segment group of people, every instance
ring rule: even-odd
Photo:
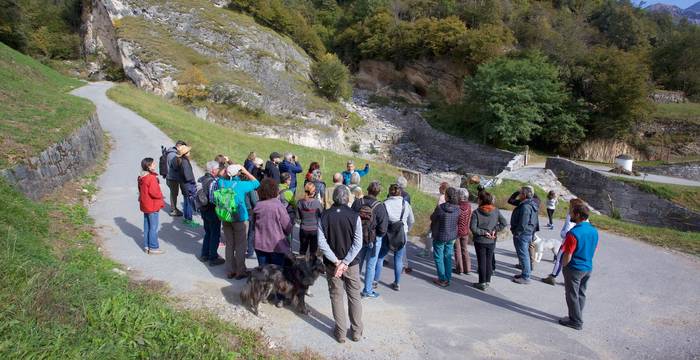
[[[270,264],[284,265],[284,257],[292,253],[292,233],[295,223],[299,223],[299,254],[310,259],[322,256],[325,265],[335,325],[334,337],[341,343],[346,339],[347,321],[343,298],[347,296],[351,339],[358,342],[362,334],[362,315],[361,298],[378,298],[378,283],[386,255],[393,253],[394,280],[389,287],[399,292],[402,272],[406,272],[406,244],[409,232],[415,222],[410,196],[406,190],[407,180],[401,176],[388,187],[388,196],[381,202],[382,184],[374,179],[364,190],[360,185],[361,179],[370,172],[369,164],[359,171],[351,160],[346,163],[346,170],[334,174],[331,187],[323,182],[319,162],[312,162],[303,180],[303,196],[297,196],[297,175],[304,171],[295,154],[273,152],[263,168],[263,160],[251,152],[241,166],[222,154],[206,164],[206,173],[195,182],[189,158],[190,146],[180,140],[171,149],[163,149],[159,171],[170,189],[171,216],[184,216],[187,226],[201,226],[192,220],[192,211],[199,210],[205,232],[199,259],[211,266],[226,264],[228,279],[247,279],[246,257],[256,257],[259,266]],[[477,195],[478,208],[472,210],[467,189],[450,187],[445,182],[440,189],[441,195],[431,218],[430,248],[437,272],[434,283],[441,287],[451,286],[452,272],[470,274],[471,264],[468,246],[472,241],[476,250],[478,282],[473,285],[482,291],[487,289],[496,266],[494,254],[498,233],[509,225],[495,205],[494,196],[482,188]],[[581,202],[572,201],[571,210],[561,234],[565,239],[551,275],[543,281],[553,284],[560,269],[564,269],[569,316],[561,324],[575,328],[582,327],[581,312],[585,299],[585,288],[591,269],[591,260],[597,244],[597,232],[587,221],[589,209]],[[511,215],[510,227],[522,272],[512,280],[523,285],[530,282],[529,246],[539,226],[538,217],[539,202],[535,201],[533,188],[525,186],[508,201],[517,206]],[[144,251],[150,254],[161,254],[157,239],[158,213],[164,206],[154,159],[146,158],[141,162],[142,174],[138,177],[139,197],[144,218]],[[225,259],[217,254],[223,231]],[[182,213],[177,207],[177,198],[180,191],[184,197]]]

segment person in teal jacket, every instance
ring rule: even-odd
[[[355,165],[353,160],[348,160],[347,163],[347,170],[342,172],[343,180],[343,184],[347,186],[351,184],[351,178],[353,173],[357,173],[362,177],[363,177],[369,173],[369,164],[365,164],[365,166],[363,170],[355,170]]]
[[[257,189],[261,183],[241,165],[229,165],[226,169],[226,178],[219,178],[212,192],[220,188],[232,188],[235,193],[234,198],[237,206],[237,210],[232,222],[222,221],[223,233],[226,246],[225,256],[226,254],[227,278],[243,279],[247,277],[247,270],[245,264],[245,260],[247,248],[247,231],[249,216],[245,203],[246,194]]]

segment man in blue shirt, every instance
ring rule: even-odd
[[[355,165],[353,160],[348,160],[346,166],[347,170],[342,172],[343,180],[343,184],[347,186],[350,185],[351,181],[352,174],[356,172],[357,173],[362,177],[363,177],[368,174],[369,170],[369,164],[365,164],[365,166],[363,170],[357,170],[355,169]]]
[[[589,217],[589,210],[587,206],[582,204],[576,204],[571,208],[570,213],[571,220],[576,224],[568,233],[562,248],[563,255],[562,260],[566,299],[569,317],[558,320],[560,324],[580,331],[583,325],[582,314],[586,298],[585,290],[593,268],[592,261],[598,245],[598,232],[593,225],[586,221]]]
[[[291,182],[289,188],[293,194],[296,194],[297,184],[297,174],[303,171],[301,164],[297,160],[296,156],[291,153],[285,153],[284,158],[282,162],[279,167],[280,174],[284,173],[288,173],[291,177]]]

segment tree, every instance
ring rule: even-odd
[[[481,65],[473,77],[465,79],[465,93],[464,103],[466,111],[466,122],[475,136],[489,143],[505,147],[526,143],[544,134],[548,137],[544,142],[559,145],[568,145],[582,140],[584,132],[574,112],[570,110],[571,99],[559,77],[558,69],[537,52],[520,59],[500,58],[492,62]]]
[[[648,67],[637,54],[620,50],[615,48],[597,48],[592,51],[587,60],[586,68],[588,72],[583,81],[586,86],[584,94],[584,98],[589,102],[591,110],[591,122],[589,127],[596,137],[621,138],[630,133],[633,124],[640,122],[647,118],[653,109],[648,97],[652,89],[649,77],[650,73]]]
[[[604,4],[596,11],[594,11],[591,17],[590,22],[600,30],[605,36],[608,43],[624,50],[629,50],[636,47],[643,47],[649,45],[649,38],[648,27],[643,18],[638,14],[636,9],[632,3],[628,0],[606,0]]]
[[[0,41],[13,48],[20,51],[23,51],[26,45],[27,40],[25,35],[21,28],[22,20],[22,14],[21,9],[16,0],[0,0],[0,8],[3,9],[0,13]]]
[[[209,91],[207,87],[209,81],[198,67],[194,66],[190,66],[180,77],[176,93],[179,98],[186,102],[191,102],[195,100],[200,100],[205,98],[209,95]]]
[[[311,66],[311,78],[321,95],[331,100],[337,100],[343,98],[350,98],[352,91],[350,84],[350,73],[348,69],[340,60],[336,55],[327,53]]]
[[[689,97],[697,99],[700,98],[700,64],[697,59],[700,59],[700,29],[695,25],[686,24],[681,26],[679,30],[674,32],[670,39],[661,44],[652,52],[653,66],[653,73],[656,80],[667,88],[684,91]]]

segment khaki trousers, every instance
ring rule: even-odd
[[[333,315],[336,325],[334,331],[334,336],[338,339],[345,339],[347,330],[347,319],[345,314],[344,299],[344,293],[347,293],[348,305],[348,313],[350,321],[351,336],[361,336],[363,330],[362,319],[361,290],[362,286],[359,274],[359,265],[353,265],[349,267],[343,275],[339,278],[334,277],[335,269],[335,265],[326,265],[326,271]]]
[[[223,235],[226,244],[225,255],[227,271],[240,275],[244,274],[246,270],[245,261],[247,246],[247,234],[248,222],[230,222],[222,221]]]
[[[468,250],[468,246],[470,238],[469,235],[459,237],[455,243],[455,254],[454,252],[455,259],[456,273],[467,273],[471,272],[471,261],[470,256]]]

